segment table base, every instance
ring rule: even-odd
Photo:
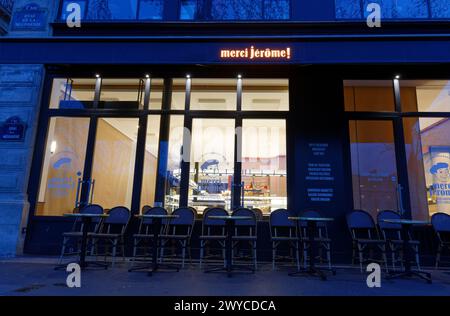
[[[323,272],[326,271],[332,272],[332,275],[336,275],[336,270],[332,268],[314,268],[301,269],[297,271],[290,273],[289,272],[289,276],[302,276],[306,274],[306,275],[317,276],[321,278],[323,281],[327,280],[327,275]]]
[[[413,277],[415,276],[426,281],[430,284],[432,283],[431,274],[427,272],[414,270],[410,270],[412,271],[389,271],[389,275],[385,278],[389,280],[399,278],[409,277]]]

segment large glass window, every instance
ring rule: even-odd
[[[180,115],[172,115],[170,118],[170,122],[169,143],[161,143],[161,146],[168,146],[167,176],[165,205],[169,210],[174,210],[179,206],[180,196],[181,167],[183,142],[185,133],[184,124],[184,116]]]
[[[287,205],[286,134],[285,114],[278,112],[273,119],[270,114],[261,111],[289,111],[289,79],[193,78],[162,79],[158,78],[102,78],[99,74],[96,78],[54,79],[50,96],[50,115],[72,116],[74,112],[66,110],[75,108],[86,118],[66,117],[49,117],[49,132],[43,165],[41,183],[36,211],[36,215],[62,215],[85,203],[101,204],[106,210],[118,206],[134,207],[153,206],[161,202],[171,212],[185,202],[202,212],[206,207],[221,206],[230,210],[233,202],[261,210],[266,213]],[[136,170],[135,162],[144,161],[143,170]],[[142,182],[136,181],[134,175],[143,173]],[[138,126],[146,116],[148,120],[147,126]],[[145,94],[148,82],[150,79],[150,96]],[[90,173],[84,174],[85,165]],[[113,113],[104,109],[117,109]],[[234,169],[241,162],[242,168]],[[242,180],[235,184],[235,178]],[[138,152],[144,156],[137,157]]]
[[[55,216],[60,216],[66,213],[72,213],[73,209],[77,206],[77,192],[79,195],[79,182],[83,176],[89,125],[89,118],[80,118],[52,117],[49,123],[47,139],[43,163],[40,186],[36,208],[36,215]]]
[[[141,202],[141,208],[146,205],[154,206],[155,198],[155,192],[157,172],[158,160],[159,141],[160,125],[160,116],[153,115],[148,117],[146,141],[144,159],[143,181],[142,185]]]
[[[125,108],[134,109],[143,108],[144,99],[143,80],[137,79],[102,79],[101,86],[100,101],[98,105],[99,108]]]
[[[242,180],[244,184],[244,206],[254,208],[259,208],[265,213],[269,213],[274,210],[281,208],[287,208],[286,153],[286,125],[285,120],[263,119],[244,119],[242,129]]]
[[[395,106],[394,93],[392,81],[388,80],[344,80],[344,102],[346,111],[365,111],[369,112],[384,111],[395,111]]]
[[[49,107],[54,109],[59,108],[63,109],[66,108],[91,108],[93,103],[95,94],[96,79],[90,78],[55,78],[53,81],[51,98]]]
[[[288,20],[290,17],[290,0],[181,0],[180,19],[183,20]]]
[[[234,155],[235,123],[235,119],[194,119],[192,125],[192,135],[190,165],[189,205],[201,211],[209,207],[222,207],[228,209],[231,207],[231,194],[233,182],[234,168]]]
[[[244,79],[243,82],[242,109],[245,111],[289,111],[289,80],[285,79]]]
[[[448,0],[362,0],[336,0],[336,19],[364,19],[372,12],[367,10],[369,4],[376,3],[380,5],[381,9],[381,17],[384,19],[425,19],[430,17],[429,7],[428,6],[428,1],[445,1],[448,7]]]
[[[233,79],[192,79],[192,88],[190,105],[190,109],[195,110],[236,110],[237,94],[237,80]]]
[[[446,19],[450,18],[450,4],[448,0],[428,0],[430,1],[431,9],[431,14],[433,18],[440,19]]]
[[[76,3],[80,5],[82,12],[82,19],[93,21],[102,20],[134,20],[138,19],[143,20],[160,20],[163,16],[163,10],[164,0],[69,0],[63,0],[61,3],[60,18],[64,21],[69,13],[67,9],[70,3]]]
[[[412,216],[416,219],[428,220],[429,216],[437,212],[444,212],[450,214],[450,136],[450,118],[404,118],[404,125],[405,143],[407,155],[408,172],[410,192],[410,196],[412,207]]]
[[[369,211],[375,218],[378,212],[384,210],[396,210],[400,209],[399,199],[397,194],[398,188],[393,125],[391,121],[358,121],[349,121],[351,150],[351,163],[353,191],[354,208]]]
[[[402,103],[402,112],[450,112],[450,81],[444,80],[400,80]]]
[[[186,94],[186,79],[176,78],[178,79],[173,79],[172,84],[172,92],[171,109],[174,110],[184,110],[185,108]]]
[[[92,203],[102,205],[106,210],[116,206],[122,206],[131,207],[131,202],[133,185],[135,160],[138,128],[138,118],[100,118],[98,121],[97,132],[95,141],[94,158],[91,178],[93,182],[91,189],[90,195]]]

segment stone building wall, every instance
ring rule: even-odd
[[[42,81],[45,68],[41,65],[0,65],[0,121],[3,125],[3,136],[5,132],[5,123],[11,118],[18,117],[25,128],[23,138],[11,140],[7,137],[1,137],[0,142],[0,257],[13,256],[17,253],[21,253],[25,236],[25,231],[28,215],[29,206],[27,194],[28,181],[33,153],[40,105]]]

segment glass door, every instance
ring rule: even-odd
[[[232,193],[234,186],[235,142],[235,119],[213,119],[195,118],[192,120],[189,177],[188,200],[188,205],[196,208],[199,212],[203,212],[206,208],[215,207],[222,207],[228,210],[231,209]]]
[[[40,216],[60,216],[66,213],[72,213],[74,209],[78,207],[81,197],[81,190],[83,182],[86,152],[87,152],[88,134],[90,122],[90,118],[72,117],[52,117],[49,121],[48,130],[39,191],[35,207],[35,215]]]
[[[90,182],[91,185],[89,195],[90,203],[102,205],[106,210],[116,206],[123,206],[131,208],[134,175],[138,132],[139,128],[139,118],[109,118],[101,117],[97,119],[97,126],[92,161],[92,168]]]

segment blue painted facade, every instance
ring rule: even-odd
[[[68,28],[64,22],[64,5],[70,1],[44,0],[15,0],[13,8],[10,1],[0,1],[0,10],[10,11],[9,30],[0,40],[0,122],[14,116],[20,117],[26,124],[25,139],[18,143],[0,142],[0,256],[13,256],[22,252],[25,239],[29,241],[28,253],[57,253],[60,233],[68,225],[64,220],[56,218],[35,218],[30,210],[29,195],[31,185],[37,185],[30,177],[38,130],[38,119],[43,106],[42,97],[45,93],[46,75],[52,68],[91,69],[93,74],[98,69],[149,68],[156,67],[159,71],[167,65],[173,70],[178,66],[195,73],[200,65],[210,65],[229,72],[242,68],[263,73],[266,67],[292,73],[292,82],[305,94],[292,96],[293,100],[313,108],[304,112],[299,106],[293,109],[289,142],[292,158],[290,164],[289,204],[292,208],[301,209],[318,206],[309,204],[298,192],[306,190],[304,180],[305,153],[309,142],[329,142],[336,155],[336,165],[340,166],[336,176],[340,184],[336,190],[336,200],[333,205],[323,207],[327,214],[338,219],[332,229],[333,236],[340,236],[345,229],[344,216],[351,203],[347,173],[349,158],[345,151],[345,128],[335,120],[342,115],[342,80],[348,76],[390,78],[400,70],[413,78],[439,75],[450,67],[450,0],[430,0],[398,1],[382,1],[382,28],[368,28],[365,22],[367,0],[326,0],[316,1],[300,0],[284,1],[276,7],[271,1],[243,1],[239,5],[252,4],[253,8],[239,7],[235,10],[220,11],[221,5],[233,6],[237,1],[198,1],[158,0],[112,1],[109,10],[100,11],[102,0],[74,1],[83,5],[82,28]],[[244,49],[250,47],[281,49],[288,47],[293,51],[290,60],[263,59],[250,61],[246,59],[225,60],[219,56],[222,49]],[[34,11],[36,19],[28,24],[23,21],[23,12]],[[321,117],[326,130],[310,123],[309,117]],[[343,252],[348,245],[348,237],[342,237],[336,249]],[[308,80],[303,77],[296,78],[294,73],[304,71]],[[327,95],[322,95],[322,89],[327,89]],[[331,75],[328,69],[335,69]]]

